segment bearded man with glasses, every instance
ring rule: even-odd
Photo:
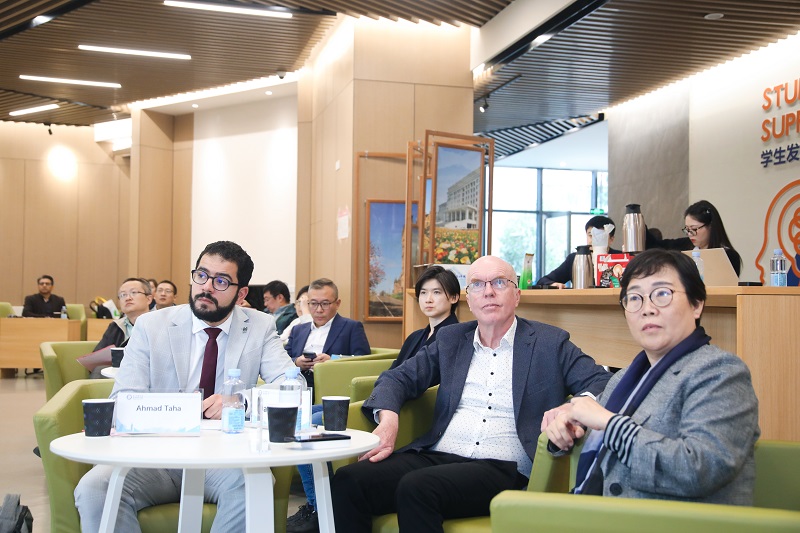
[[[141,315],[132,333],[110,397],[115,398],[120,392],[191,391],[203,388],[202,410],[206,418],[221,419],[223,384],[229,369],[239,368],[247,397],[260,376],[267,384],[294,367],[276,333],[274,318],[261,312],[236,306],[245,299],[254,266],[251,258],[236,242],[220,241],[208,245],[201,253],[191,274],[192,282],[189,303]],[[125,478],[114,532],[140,532],[136,514],[142,508],[181,501],[182,469],[132,468]],[[212,532],[245,531],[245,487],[242,469],[211,469],[206,471],[204,501],[217,504],[217,513],[211,528]],[[75,503],[79,512],[82,532],[98,532],[112,467],[99,465],[92,468],[81,480],[75,490]]]
[[[467,304],[477,320],[446,326],[434,341],[401,365],[380,375],[372,394],[364,404],[364,413],[380,423],[373,433],[380,437],[380,444],[357,463],[338,469],[331,489],[337,530],[370,533],[373,516],[397,512],[400,532],[442,532],[444,519],[489,515],[490,499],[505,489],[523,489],[528,482],[544,412],[562,405],[567,395],[600,394],[611,376],[570,341],[567,331],[515,316],[520,297],[513,266],[497,257],[485,256],[472,263],[467,275]],[[440,385],[431,426],[426,434],[400,450],[394,451],[398,430],[398,414],[404,402],[418,397],[434,385]]]

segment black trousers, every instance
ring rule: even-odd
[[[372,529],[372,516],[397,512],[400,533],[442,532],[444,519],[489,515],[490,500],[502,490],[525,488],[529,480],[517,472],[516,462],[488,459],[471,459],[452,454],[424,450],[395,453],[379,463],[361,461],[339,469],[333,479],[331,489],[336,530],[352,533],[370,533]]]

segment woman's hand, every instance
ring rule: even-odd
[[[567,450],[571,449],[575,441],[583,436],[587,427],[596,430],[604,430],[610,419],[614,414],[603,407],[595,400],[586,396],[572,398],[568,404],[563,405],[556,409],[548,412],[552,420],[547,426],[545,431],[550,441],[561,450]],[[551,416],[555,410],[555,417]]]

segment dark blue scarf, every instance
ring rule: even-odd
[[[672,365],[686,355],[709,343],[711,339],[699,325],[689,336],[668,352],[648,375],[651,365],[644,351],[637,355],[612,393],[605,406],[607,410],[629,416],[633,414],[661,377]],[[579,459],[576,476],[576,487],[580,487],[586,478],[580,494],[603,495],[603,475],[600,466],[608,449],[601,445],[599,449],[584,449]],[[624,412],[620,412],[635,389],[635,395],[627,405]],[[638,384],[647,373],[647,375],[640,387],[636,390]],[[589,468],[594,464],[594,468]]]

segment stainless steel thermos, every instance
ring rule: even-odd
[[[572,280],[573,288],[580,289],[591,288],[595,286],[594,282],[595,276],[590,249],[589,245],[577,246],[577,251],[572,269]]]
[[[626,213],[623,220],[623,251],[627,253],[633,253],[645,251],[645,222],[639,204],[628,204],[626,207]]]

